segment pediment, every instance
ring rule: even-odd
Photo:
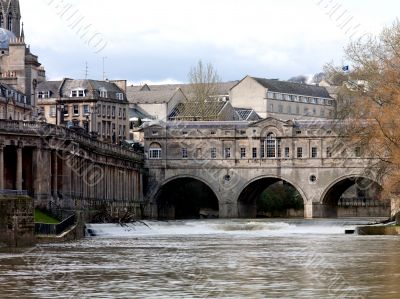
[[[273,133],[277,136],[281,136],[286,135],[290,132],[294,125],[292,120],[286,121],[281,120],[271,117],[267,118],[259,121],[252,124],[251,127],[255,127],[259,128],[262,136],[264,135],[268,135],[269,133]]]

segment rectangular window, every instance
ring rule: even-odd
[[[300,107],[298,106],[296,106],[296,114],[299,115],[300,113]]]
[[[181,151],[182,158],[188,158],[188,153],[187,148],[182,148]]]
[[[230,159],[231,157],[231,148],[225,148],[225,154],[224,152],[225,156],[224,154],[225,159]]]
[[[107,117],[111,117],[110,116],[111,107],[109,106],[107,106]]]
[[[118,100],[122,101],[124,98],[123,93],[117,93],[116,95]]]
[[[161,149],[157,148],[158,149],[150,149],[149,152],[149,158],[152,159],[160,159],[161,157]]]
[[[326,154],[327,158],[331,158],[332,156],[331,148],[329,147],[327,147],[326,150]]]
[[[83,115],[89,115],[89,105],[83,105]]]
[[[242,148],[241,147],[240,152],[241,159],[245,159],[246,157],[246,148]]]
[[[56,106],[51,106],[50,109],[50,117],[56,117],[57,112],[56,111]]]
[[[210,152],[211,154],[211,159],[216,159],[217,157],[217,152],[216,148],[211,148]]]
[[[285,158],[290,158],[290,148],[289,147],[285,147]]]
[[[303,158],[303,148],[302,147],[298,147],[297,150],[297,158]]]
[[[283,113],[283,105],[279,105],[278,107],[278,111],[279,113]]]
[[[69,107],[70,106],[66,105],[64,107],[64,116],[67,117],[69,116]]]
[[[287,109],[287,113],[290,114],[292,114],[292,107],[289,105]]]
[[[269,112],[274,112],[274,108],[273,104],[270,104],[269,107]]]
[[[102,107],[102,113],[103,117],[106,117],[106,107],[104,104]]]
[[[102,132],[101,127],[101,122],[98,122],[97,127],[98,125],[97,130],[98,134],[102,135],[101,134],[101,130]]]
[[[123,117],[122,116],[122,108],[119,108],[119,118]]]
[[[123,108],[123,117],[125,120],[126,116],[126,108]]]
[[[79,116],[79,105],[73,105],[73,115],[75,116]]]
[[[252,148],[252,157],[253,159],[257,159],[257,148]]]
[[[84,97],[85,95],[85,94],[84,90],[79,90],[78,93],[79,98],[80,97]]]
[[[116,111],[116,107],[114,106],[112,106],[112,117],[115,118]]]
[[[100,97],[105,98],[107,98],[107,91],[103,90],[100,90]]]
[[[312,147],[312,158],[317,158],[318,156],[318,149],[316,147]]]

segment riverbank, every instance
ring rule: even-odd
[[[400,226],[394,225],[380,225],[378,226],[366,226],[358,227],[356,232],[360,235],[400,235]]]

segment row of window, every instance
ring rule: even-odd
[[[270,144],[267,143],[266,148],[261,147],[260,152],[260,158],[281,158],[282,156],[281,147]],[[254,159],[258,159],[258,147],[253,147],[251,151],[251,157],[247,157],[247,148],[240,148],[240,158],[243,159],[251,158]],[[149,159],[161,159],[161,148],[149,148]],[[229,147],[225,147],[223,153],[224,159],[232,159],[232,149]],[[317,147],[311,147],[311,158],[315,159],[320,158],[319,153]],[[296,147],[296,157],[299,159],[304,158],[304,154],[303,147]],[[217,159],[217,148],[210,148],[210,159]],[[181,157],[185,159],[189,158],[188,149],[186,148],[181,148]],[[290,159],[290,148],[285,146],[284,151],[284,159]],[[326,147],[326,158],[332,158],[332,151],[330,147]],[[361,157],[361,149],[357,147],[355,150],[355,157]],[[200,158],[202,155],[202,149],[198,148],[196,152],[196,156]]]
[[[12,12],[10,12],[7,17],[7,30],[12,31],[13,31],[13,16]],[[0,26],[1,28],[5,28],[5,25],[3,13],[0,13]]]
[[[282,100],[294,102],[299,102],[312,104],[316,104],[332,106],[334,102],[333,100],[329,99],[314,97],[302,96],[287,94],[272,92],[268,92],[266,96],[270,99],[278,100]]]
[[[118,132],[116,132],[116,125],[115,123],[105,122],[98,122],[97,127],[98,134],[104,137],[108,136],[109,137],[115,134],[121,137],[125,136],[126,132],[126,126],[124,125],[119,125],[118,130]]]
[[[302,112],[300,106],[296,106],[295,111],[291,105],[288,105],[285,110],[283,105],[280,105],[274,106],[274,104],[270,104],[269,107],[268,112],[275,113],[279,113],[294,114],[308,116],[319,116],[323,117],[327,116],[331,117],[333,116],[332,111],[327,111],[323,108],[320,109],[318,114],[317,108],[310,109],[309,107],[304,107]]]
[[[104,118],[105,117],[110,117],[115,118],[116,116],[116,107],[114,106],[98,105],[96,109],[97,109],[97,113],[100,118],[102,114]],[[73,116],[79,116],[81,112],[82,114],[83,116],[87,116],[90,115],[90,106],[88,105],[81,105],[75,104],[73,105],[72,106],[72,110]],[[51,106],[50,107],[49,116],[52,117],[56,117],[57,109],[55,105]],[[119,118],[126,118],[126,108],[119,108],[118,115]],[[68,105],[64,105],[64,116],[69,116],[70,109]],[[81,107],[81,111],[80,110],[80,105]]]
[[[115,106],[103,105],[97,105],[96,109],[98,117],[102,117],[100,116],[106,117],[110,117],[115,118],[116,116],[116,108]],[[119,108],[118,115],[119,118],[126,118],[126,108]]]
[[[70,94],[70,97],[75,98],[86,97],[86,90],[82,89],[75,89],[77,90],[72,90]],[[52,91],[41,91],[37,93],[37,98],[40,99],[46,99],[51,98],[52,93],[50,92]],[[103,98],[108,98],[108,92],[105,90],[100,90],[99,93],[100,97]],[[116,98],[121,101],[124,100],[124,94],[122,93],[116,93]]]
[[[73,116],[79,116],[80,114],[80,106],[81,105],[76,104],[72,105],[72,110]],[[90,115],[90,106],[88,105],[82,105],[82,115],[85,116]],[[56,117],[57,111],[57,107],[55,106],[50,106],[49,116],[52,117]],[[69,111],[70,109],[68,105],[65,105],[64,108],[64,116],[69,116]]]

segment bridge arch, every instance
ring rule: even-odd
[[[382,186],[378,181],[361,174],[350,174],[335,179],[334,181],[329,184],[322,194],[320,203],[323,208],[320,212],[320,216],[326,218],[349,217],[365,217],[369,216],[380,217],[386,217],[390,216],[390,203],[383,198],[382,197]]]
[[[158,219],[166,219],[170,220],[175,219],[188,219],[211,218],[218,218],[219,214],[219,206],[221,201],[219,194],[209,182],[203,178],[193,175],[178,175],[170,178],[164,181],[157,190],[154,197],[157,208],[157,215]]]
[[[243,186],[238,193],[236,200],[238,208],[238,218],[253,218],[257,217],[257,200],[261,193],[269,187],[279,182],[282,182],[291,186],[295,189],[301,197],[303,202],[304,206],[308,203],[308,199],[305,193],[299,185],[295,183],[291,180],[281,176],[267,175],[263,175],[252,179]]]

